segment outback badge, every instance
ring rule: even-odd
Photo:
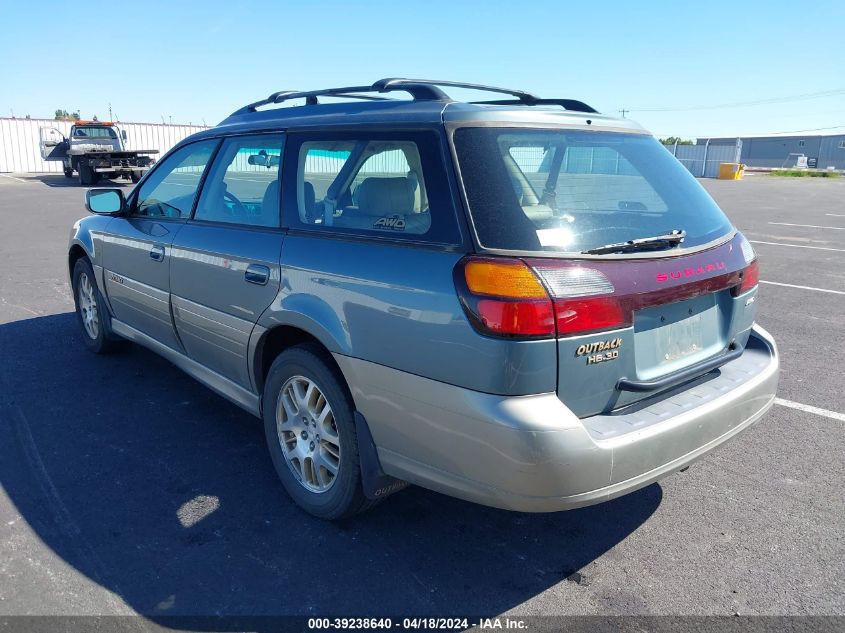
[[[622,344],[622,338],[616,338],[603,341],[598,341],[580,345],[576,351],[576,356],[587,356],[587,366],[598,363],[617,359],[619,356],[619,349]]]

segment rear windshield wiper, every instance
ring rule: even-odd
[[[639,251],[661,250],[670,248],[676,246],[684,241],[686,234],[686,230],[674,230],[669,233],[651,237],[640,238],[623,242],[610,244],[582,251],[582,254],[598,254],[627,253]]]

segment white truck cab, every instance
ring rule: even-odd
[[[80,185],[95,185],[103,175],[107,178],[128,177],[134,182],[138,181],[154,162],[149,155],[158,153],[157,150],[127,150],[125,145],[127,140],[126,132],[110,122],[88,121],[77,121],[72,125],[68,137],[55,127],[43,127],[39,129],[39,143],[42,160],[51,161],[62,161],[65,177],[72,178],[74,170],[78,173]]]

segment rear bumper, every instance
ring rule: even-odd
[[[542,512],[568,509],[602,502],[641,488],[695,461],[757,421],[774,403],[780,365],[774,340],[762,328],[754,327],[745,354],[722,367],[717,376],[632,412],[579,419],[553,393],[514,397],[479,393],[337,354],[336,358],[351,386],[357,409],[367,418],[385,472],[401,479],[460,498],[492,506],[521,511]]]

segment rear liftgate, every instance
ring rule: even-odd
[[[521,340],[558,338],[558,396],[580,418],[619,409],[706,374],[741,355],[754,321],[758,266],[752,248],[739,232],[731,240],[715,248],[685,256],[657,256],[648,259],[576,260],[467,256],[455,269],[455,284],[465,311],[476,330],[485,335]]]

